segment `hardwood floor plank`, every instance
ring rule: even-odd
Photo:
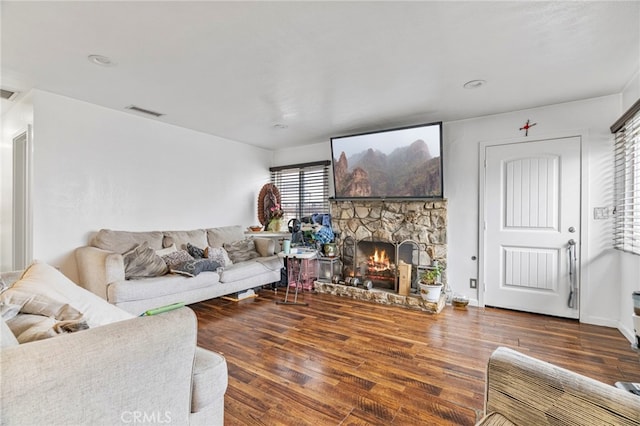
[[[226,357],[229,369],[229,384],[225,400],[225,425],[473,425],[483,409],[486,364],[490,355],[498,346],[505,346],[610,384],[616,381],[640,381],[640,359],[623,336],[615,329],[582,324],[578,321],[492,308],[459,310],[447,306],[440,314],[434,315],[419,311],[322,294],[303,293],[299,298],[310,304],[306,307],[276,304],[285,294],[262,289],[258,298],[236,302],[214,299],[190,306],[198,316],[198,341],[201,346],[221,353]]]

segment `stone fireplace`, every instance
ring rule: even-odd
[[[447,200],[428,201],[422,200],[399,201],[377,200],[357,201],[353,200],[343,201],[331,200],[332,223],[336,236],[336,241],[343,267],[342,277],[358,277],[362,280],[371,280],[374,288],[398,294],[399,284],[398,266],[400,262],[411,264],[411,282],[412,292],[417,292],[418,275],[421,269],[436,261],[445,268],[442,279],[446,286],[446,253]]]

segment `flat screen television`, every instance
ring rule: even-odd
[[[331,146],[335,195],[335,199],[402,199],[443,198],[442,127],[442,121],[419,125],[331,138]]]

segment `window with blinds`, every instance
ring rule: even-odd
[[[640,255],[640,99],[610,128],[615,135],[615,208],[614,235],[614,248],[624,251]]]
[[[317,213],[329,213],[329,161],[318,162],[275,167],[270,168],[271,176],[271,181],[279,190],[281,198],[281,204],[286,222],[293,218],[300,218]]]

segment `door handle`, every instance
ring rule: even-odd
[[[568,241],[568,247],[567,251],[568,263],[569,287],[569,294],[567,303],[568,307],[573,309],[577,309],[577,273],[576,242],[573,238]]]

